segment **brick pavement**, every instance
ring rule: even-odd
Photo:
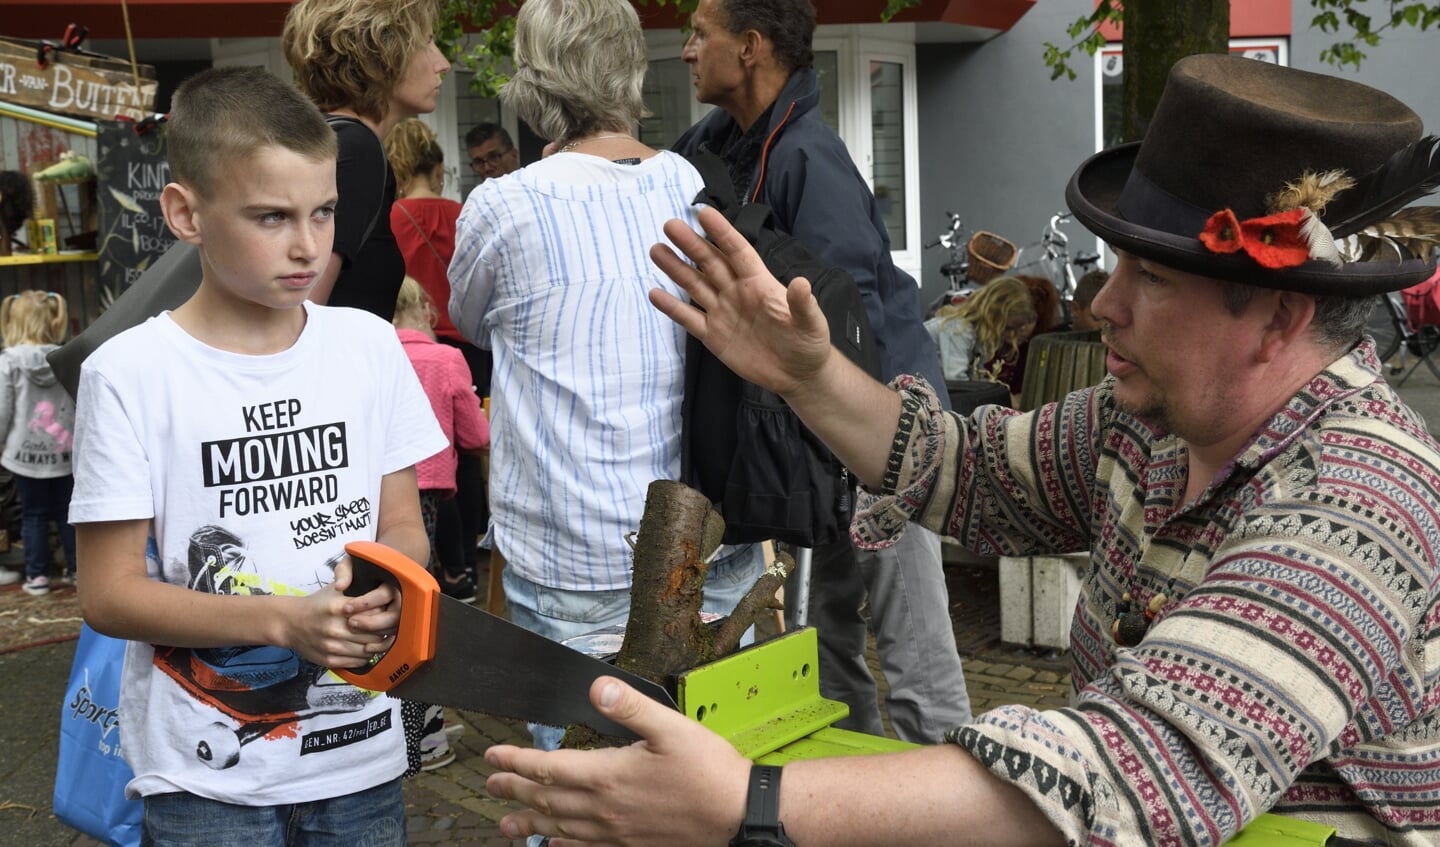
[[[522,723],[471,713],[459,713],[460,721],[466,725],[466,732],[452,743],[457,758],[454,762],[436,771],[421,774],[408,780],[404,787],[410,844],[501,845],[523,845],[524,841],[512,841],[501,835],[498,825],[500,818],[516,807],[490,798],[484,791],[485,780],[493,771],[483,762],[484,749],[496,743],[529,744],[529,735]]]

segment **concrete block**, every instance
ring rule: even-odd
[[[1089,555],[1085,553],[1037,557],[1032,558],[1031,590],[1033,617],[1032,632],[1033,646],[1068,649],[1070,629],[1080,589],[1082,575],[1089,562]]]
[[[1004,642],[1018,645],[1066,649],[1069,645],[1069,631],[1079,593],[1081,576],[1088,563],[1088,554],[1080,553],[1057,556],[1023,557],[1002,557],[999,561],[1001,616],[1001,637]]]
[[[1026,557],[1001,557],[998,563],[1001,611],[1001,637],[1003,642],[1027,646],[1033,645],[1032,560]]]

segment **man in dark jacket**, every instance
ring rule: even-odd
[[[921,321],[916,281],[893,265],[888,236],[874,197],[838,135],[822,120],[811,46],[816,16],[808,0],[699,0],[682,58],[691,66],[698,100],[718,107],[676,141],[675,151],[685,154],[708,148],[727,162],[738,196],[770,206],[780,227],[853,276],[860,289],[879,346],[884,380],[904,373],[921,375],[935,386],[944,386],[936,349]],[[860,611],[867,601],[882,667],[890,688],[886,708],[900,738],[921,743],[940,741],[945,731],[969,721],[971,712],[952,627],[937,535],[916,525],[886,551],[858,551],[847,539],[815,549],[808,622],[819,631],[822,693],[850,705],[850,717],[838,726],[883,735],[875,681],[865,662],[866,622]]]

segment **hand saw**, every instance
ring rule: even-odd
[[[589,685],[602,674],[615,677],[674,709],[676,701],[664,687],[530,631],[472,605],[441,594],[437,581],[426,569],[399,551],[376,542],[354,541],[344,546],[353,564],[353,579],[345,594],[357,597],[389,581],[397,586],[402,598],[399,626],[392,646],[378,661],[363,669],[335,669],[335,673],[354,685],[411,700],[559,727],[581,724],[608,735],[636,739],[635,733],[601,715],[589,701]]]

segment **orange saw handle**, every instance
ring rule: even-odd
[[[440,591],[438,583],[427,569],[394,548],[372,541],[351,541],[344,546],[352,562],[352,580],[345,593],[350,596],[360,596],[389,581],[397,586],[401,596],[400,622],[392,646],[378,661],[363,668],[333,669],[336,674],[357,687],[375,691],[390,691],[434,656],[436,648]]]

